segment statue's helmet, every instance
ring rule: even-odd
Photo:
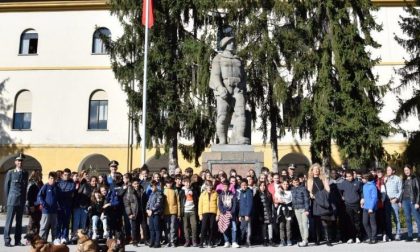
[[[223,49],[225,48],[227,44],[234,41],[234,37],[232,37],[228,36],[230,37],[224,37],[220,42],[220,48]]]

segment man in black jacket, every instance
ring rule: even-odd
[[[360,243],[361,238],[360,219],[360,203],[362,191],[362,185],[360,181],[354,179],[353,172],[350,170],[345,170],[345,180],[337,186],[342,195],[345,205],[345,210],[346,218],[348,225],[348,239],[347,243],[350,244],[356,241],[356,243]]]

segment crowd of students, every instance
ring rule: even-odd
[[[209,171],[193,174],[193,168],[187,168],[184,172],[178,167],[171,176],[165,167],[150,176],[146,166],[124,175],[118,172],[118,161],[110,161],[110,174],[90,177],[86,171],[72,172],[68,169],[49,173],[47,183],[42,184],[40,173],[35,171],[29,177],[27,193],[27,203],[30,218],[29,229],[40,234],[46,241],[50,230],[54,243],[68,243],[74,240],[77,229],[89,230],[92,239],[106,238],[118,234],[124,234],[126,241],[138,246],[142,244],[156,248],[162,245],[169,247],[181,246],[214,247],[220,244],[226,247],[236,248],[258,244],[265,246],[308,246],[309,240],[318,245],[323,241],[329,246],[334,242],[354,243],[367,242],[373,244],[379,240],[384,242],[402,239],[399,212],[402,206],[408,231],[405,241],[413,241],[413,217],[417,224],[417,242],[420,242],[420,208],[419,179],[414,175],[411,167],[406,164],[402,178],[394,174],[396,170],[389,166],[384,170],[375,168],[365,174],[350,170],[331,170],[328,176],[320,164],[312,164],[307,174],[295,174],[294,164],[280,173],[272,173],[264,167],[258,177],[252,169],[242,178],[234,169],[227,174],[221,170],[216,176]],[[392,221],[396,222],[396,233],[392,234]]]

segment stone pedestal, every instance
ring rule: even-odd
[[[202,156],[202,164],[203,170],[209,169],[213,174],[217,174],[221,170],[228,174],[231,169],[235,169],[239,175],[243,176],[247,175],[248,171],[253,168],[258,177],[264,164],[264,156],[263,152],[255,152],[253,146],[249,145],[235,145],[229,144],[227,145],[213,145],[210,152],[204,152]]]

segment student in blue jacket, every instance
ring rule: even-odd
[[[362,175],[362,179],[365,183],[363,187],[363,198],[362,202],[363,214],[363,223],[366,233],[370,240],[369,243],[374,244],[377,242],[376,239],[377,228],[376,223],[376,218],[375,214],[377,207],[378,196],[378,192],[374,180],[374,176],[370,173]]]
[[[151,193],[148,199],[146,206],[146,211],[149,218],[150,239],[150,243],[149,247],[158,248],[160,247],[161,229],[161,216],[163,212],[164,205],[163,204],[163,197],[162,193],[158,189],[158,182],[154,180],[150,182],[151,189]]]
[[[241,239],[241,243],[248,247],[250,246],[251,228],[251,216],[253,204],[253,191],[248,187],[248,183],[246,179],[241,180],[241,188],[239,194],[239,212],[238,214],[240,223]],[[245,239],[246,237],[246,241],[245,243]]]
[[[48,235],[51,229],[52,240],[56,243],[60,243],[60,241],[56,240],[57,236],[57,214],[59,207],[60,190],[58,186],[57,186],[55,182],[56,178],[56,174],[54,172],[50,172],[48,176],[48,181],[40,190],[38,194],[38,201],[42,208],[42,215],[40,225],[40,235],[43,240],[47,241]]]

